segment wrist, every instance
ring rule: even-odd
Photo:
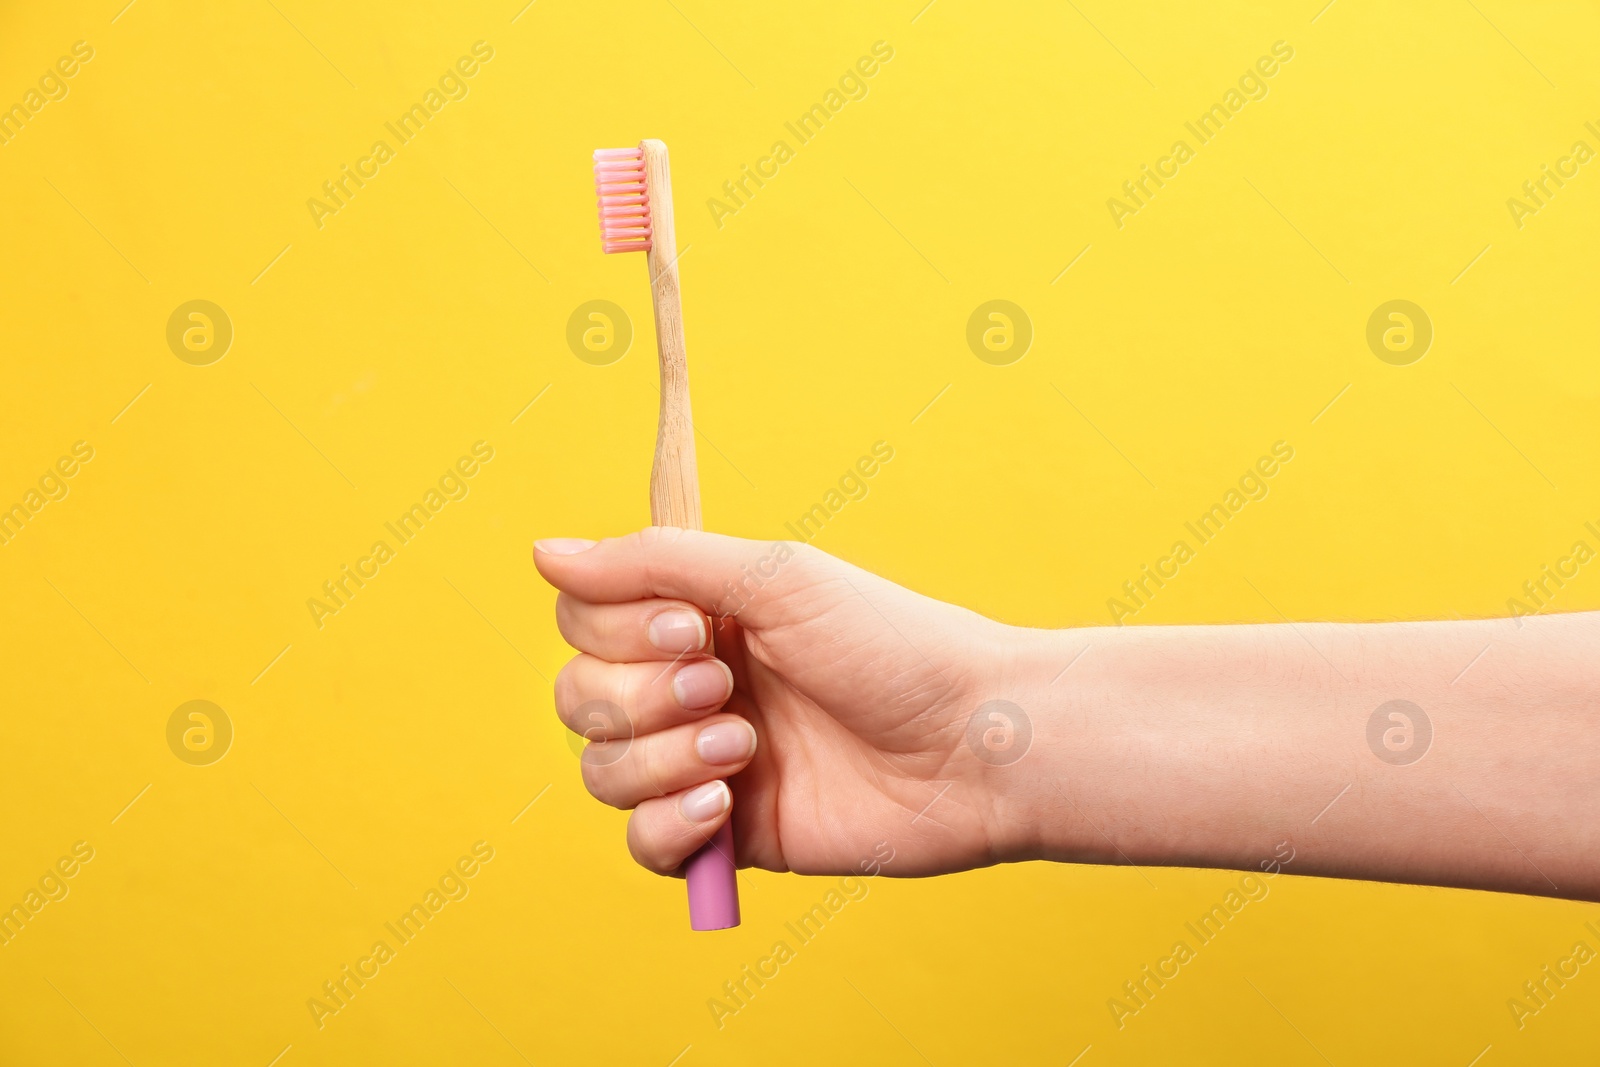
[[[1101,629],[1047,630],[1002,626],[980,653],[986,661],[982,691],[967,727],[965,744],[977,758],[990,812],[990,851],[995,862],[1074,858],[1087,861],[1106,861],[1092,852],[1093,843],[1083,837],[1088,821],[1075,807],[1067,786],[1086,748],[1093,751],[1093,714],[1085,714],[1078,694],[1078,673]]]
[[[995,688],[1019,708],[1031,733],[1026,752],[1007,765],[989,768],[998,848],[1004,859],[1110,864],[1159,864],[1192,862],[1201,850],[1221,857],[1245,844],[1234,839],[1243,828],[1232,817],[1209,818],[1203,807],[1235,789],[1219,779],[1225,768],[1240,770],[1242,752],[1261,743],[1258,725],[1233,713],[1236,705],[1253,704],[1270,685],[1256,672],[1276,655],[1253,644],[1244,627],[1200,635],[1182,626],[1042,630],[1008,628],[997,663]]]
[[[1023,858],[1098,864],[1253,867],[1291,825],[1304,834],[1307,826],[1289,819],[1290,811],[1310,810],[1356,779],[1329,714],[1338,674],[1292,627],[1173,627],[1023,631],[1015,642],[1015,684],[1030,702],[1035,736],[1022,773],[1006,781],[1008,819],[1024,821]]]

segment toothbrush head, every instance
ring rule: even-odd
[[[643,147],[596,150],[593,154],[603,251],[607,253],[649,251],[652,246],[651,217]]]

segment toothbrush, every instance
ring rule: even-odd
[[[603,252],[610,253],[641,251],[647,253],[661,376],[661,404],[650,489],[652,524],[700,530],[702,526],[687,370],[667,146],[661,140],[646,139],[636,148],[596,150],[594,160]],[[740,925],[731,818],[687,861],[686,870],[691,928],[698,931],[726,929]]]

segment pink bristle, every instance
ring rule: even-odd
[[[594,153],[595,175],[603,251],[609,253],[651,250],[652,245],[649,201],[642,148],[598,149]]]

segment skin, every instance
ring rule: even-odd
[[[1258,869],[1292,854],[1292,872],[1600,900],[1600,613],[1454,622],[1085,628],[1054,631],[1014,628],[903,588],[805,545],[749,541],[696,531],[656,528],[598,542],[556,538],[536,545],[535,566],[558,591],[557,624],[578,654],[556,678],[555,707],[565,724],[592,740],[583,757],[584,783],[600,801],[631,811],[627,837],[632,856],[648,870],[673,875],[728,817],[717,781],[730,785],[740,865],[810,874],[854,874],[880,841],[894,845],[893,876],[925,876],[1020,860]],[[706,730],[735,751],[727,762],[705,760],[695,741]],[[667,651],[650,643],[677,611],[690,616]],[[687,708],[678,697],[696,681],[713,692]],[[712,810],[685,801],[710,794]]]

